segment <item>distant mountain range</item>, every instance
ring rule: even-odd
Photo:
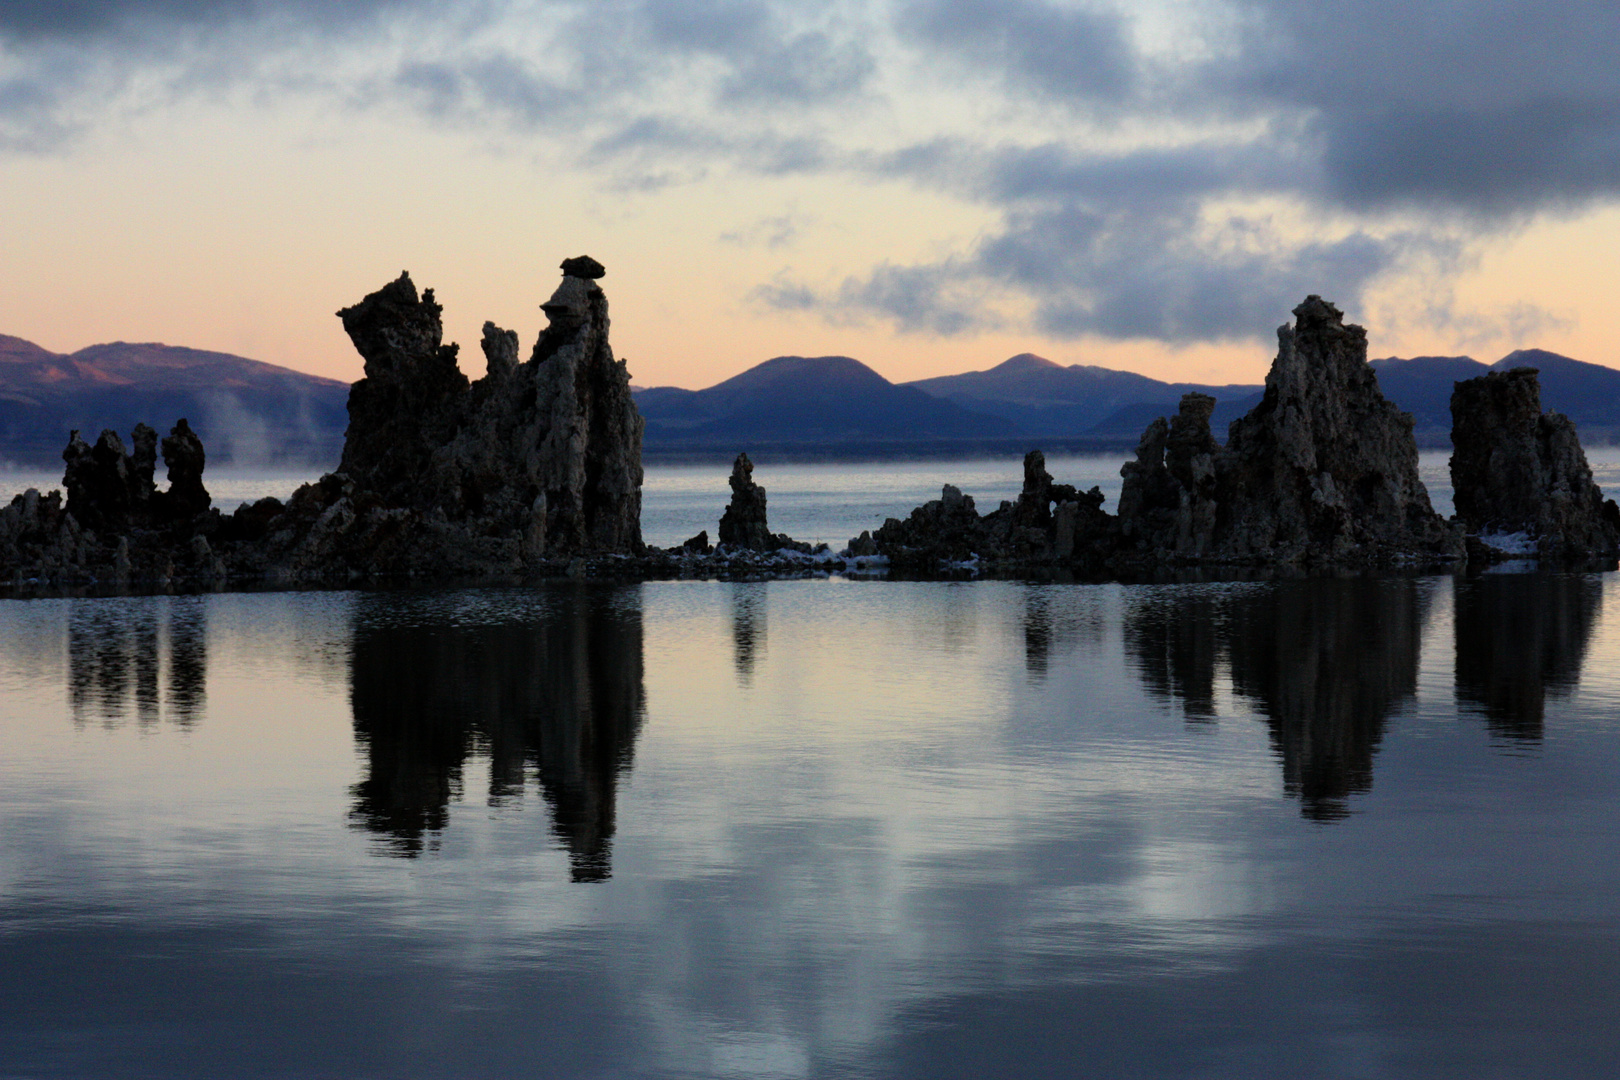
[[[1212,422],[1218,431],[1258,403],[1263,387],[1256,385],[1211,385],[1164,382],[1133,373],[1086,365],[1064,365],[1024,352],[988,370],[925,379],[905,384],[978,413],[1009,420],[1025,435],[1101,440],[1138,439],[1146,426],[1168,408],[1173,411],[1184,393],[1198,391],[1218,399]]]
[[[1229,423],[1259,402],[1262,386],[1171,383],[1091,365],[1061,365],[1026,352],[984,370],[896,384],[850,357],[776,357],[705,390],[659,387],[634,390],[646,423],[645,448],[649,457],[717,458],[741,451],[778,456],[878,457],[1018,452],[1037,444],[1050,451],[1116,450],[1132,448],[1151,419],[1173,412],[1184,392],[1199,391],[1217,397],[1214,431],[1223,440]],[[182,415],[199,431],[213,462],[333,464],[339,459],[346,422],[347,384],[231,355],[163,345],[115,343],[57,355],[19,338],[0,336],[0,461],[54,466],[73,427],[90,439],[110,426],[125,438],[138,420],[165,432]],[[1526,366],[1540,368],[1544,407],[1570,415],[1588,445],[1620,441],[1620,371],[1539,350],[1520,350],[1489,366],[1466,356],[1372,360],[1384,393],[1413,416],[1420,445],[1449,446],[1451,385],[1489,370]]]
[[[1450,399],[1454,382],[1479,376],[1487,371],[1525,367],[1538,368],[1543,409],[1563,413],[1575,422],[1583,442],[1591,445],[1620,442],[1620,370],[1573,359],[1543,349],[1516,350],[1490,366],[1466,356],[1436,356],[1407,359],[1388,358],[1371,361],[1385,395],[1415,417],[1415,431],[1421,444],[1449,446],[1451,426]]]
[[[92,443],[103,428],[113,428],[127,444],[134,424],[144,422],[166,435],[177,419],[185,416],[204,442],[211,463],[337,465],[346,426],[348,384],[233,355],[158,344],[113,343],[93,346],[68,355],[53,353],[23,339],[0,335],[0,460],[32,466],[56,466],[73,428]]]
[[[1026,352],[987,370],[894,384],[849,357],[777,357],[705,391],[653,388],[636,391],[636,399],[647,421],[646,448],[649,455],[716,453],[745,448],[786,453],[820,452],[880,456],[927,451],[1005,450],[1038,442],[1048,450],[1114,450],[1133,447],[1150,421],[1174,411],[1184,393],[1197,390],[1218,399],[1211,426],[1223,441],[1229,424],[1259,403],[1264,386],[1168,383],[1132,373],[1085,365],[1064,366]],[[1383,393],[1415,418],[1415,432],[1422,446],[1449,447],[1452,384],[1490,370],[1527,366],[1540,368],[1544,407],[1570,415],[1590,445],[1620,440],[1620,371],[1539,350],[1520,350],[1490,366],[1467,357],[1388,358],[1373,361]]]

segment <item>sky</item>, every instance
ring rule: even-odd
[[[470,374],[481,375],[480,328],[488,318],[533,342],[562,258],[586,253],[606,264],[615,348],[639,385],[707,386],[775,355],[851,354],[895,381],[987,368],[1020,351],[1191,382],[1258,382],[1275,352],[1275,329],[1308,292],[1327,296],[1370,331],[1372,356],[1467,353],[1485,361],[1532,345],[1620,367],[1620,63],[1620,6],[1608,0],[1398,2],[1394,0],[871,0],[5,0],[0,5],[0,330],[63,353],[109,340],[156,341],[226,351],[348,381],[362,370],[333,313],[406,270],[435,291]]]

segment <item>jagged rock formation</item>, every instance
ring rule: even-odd
[[[263,540],[255,554],[268,572],[297,577],[338,567],[357,573],[525,573],[584,554],[640,554],[641,421],[630,394],[628,370],[610,351],[607,298],[596,281],[605,273],[596,261],[583,257],[565,261],[563,281],[542,308],[549,319],[527,362],[519,363],[517,334],[486,322],[482,339],[486,376],[471,384],[456,365],[457,346],[442,343],[441,307],[429,289],[419,296],[408,273],[338,314],[365,363],[365,377],[353,387],[343,461],[339,471],[295,493],[282,513],[273,506],[239,514],[241,539]]]
[[[932,573],[953,562],[993,569],[1056,568],[1092,576],[1133,576],[1187,563],[1344,566],[1456,558],[1462,554],[1462,531],[1439,521],[1419,481],[1411,418],[1386,401],[1366,360],[1366,333],[1317,296],[1308,297],[1279,332],[1280,347],[1259,406],[1233,423],[1224,448],[1209,431],[1214,398],[1189,393],[1175,416],[1149,424],[1133,461],[1126,463],[1119,517],[1103,512],[1104,494],[1053,481],[1039,450],[1026,455],[1021,494],[985,516],[958,488],[853,540],[844,557],[768,531],[766,496],[745,453],[736,458],[716,551],[705,532],[668,551],[646,549],[640,536],[641,420],[631,397],[627,367],[611,355],[601,264],[583,256],[563,262],[564,279],[543,309],[550,320],[527,360],[519,362],[518,335],[487,322],[482,331],[486,375],[470,383],[456,366],[457,347],[443,343],[440,305],[405,275],[338,314],[365,361],[365,377],[353,386],[342,468],[281,501],[269,498],[222,516],[202,485],[205,449],[183,419],[161,443],[170,488],[154,488],[157,433],[141,424],[127,453],[115,432],[105,431],[92,447],[74,434],[65,453],[67,499],[30,492],[0,510],[0,578],[62,581],[245,577],[290,581],[400,576],[666,575],[801,572],[879,555],[904,572]],[[1456,476],[1459,512],[1476,528],[1531,531],[1547,551],[1613,554],[1620,539],[1620,508],[1601,500],[1568,420],[1540,414],[1533,373],[1511,372],[1459,385]]]
[[[1396,559],[1459,555],[1459,540],[1433,510],[1418,475],[1412,419],[1383,397],[1367,359],[1365,329],[1344,324],[1340,310],[1313,294],[1294,310],[1295,325],[1279,327],[1279,347],[1260,405],[1233,423],[1224,449],[1208,430],[1214,399],[1189,393],[1172,422],[1156,421],[1145,432],[1135,461],[1126,464],[1120,507],[1123,532],[1139,556],[1200,561],[1291,563],[1373,563]]]
[[[1185,395],[1175,418],[1154,420],[1143,434],[1134,460],[1122,466],[1123,481],[1119,512],[1123,538],[1138,552],[1167,551],[1184,558],[1200,558],[1211,552],[1218,506],[1215,460],[1221,449],[1210,432],[1209,423],[1216,399],[1198,392]]]
[[[981,517],[972,498],[951,485],[944,485],[941,498],[918,507],[904,520],[890,518],[871,538],[876,550],[907,570],[925,570],[942,562],[963,562],[977,557],[1039,563],[1062,562],[1098,567],[1117,543],[1117,521],[1100,510],[1104,497],[1099,489],[1079,493],[1072,485],[1053,483],[1041,451],[1031,451],[1024,460],[1024,485],[1017,500],[1005,502],[995,511]],[[855,549],[859,539],[851,541],[852,554],[864,554]]]
[[[1604,500],[1593,478],[1572,422],[1560,413],[1542,412],[1537,369],[1517,368],[1455,383],[1452,403],[1454,452],[1450,464],[1457,517],[1482,549],[1518,548],[1513,554],[1535,553],[1543,558],[1562,559],[1613,555],[1620,546],[1620,509],[1613,500]]]
[[[389,506],[423,506],[428,495],[422,484],[435,451],[451,439],[461,420],[468,380],[457,366],[458,345],[442,343],[441,308],[430,289],[420,296],[407,272],[337,315],[364,362],[364,376],[351,387],[348,406],[349,420],[339,471]]]
[[[161,444],[169,485],[161,500],[164,514],[171,519],[189,519],[210,509],[212,500],[201,480],[207,458],[201,440],[191,429],[186,419],[182,417]],[[151,492],[153,468],[150,444],[156,434],[144,425],[137,425],[134,434],[135,451],[133,472],[137,483]]]
[[[732,497],[719,522],[718,541],[722,547],[735,551],[772,552],[785,550],[811,553],[811,545],[799,542],[784,534],[774,534],[769,531],[766,512],[767,500],[765,489],[752,480],[753,466],[746,453],[740,453],[735,460],[729,481]],[[683,546],[690,551],[692,541]],[[706,533],[700,535],[706,543]]]
[[[890,518],[871,536],[878,551],[901,565],[912,565],[919,569],[935,568],[939,563],[964,561],[990,549],[990,534],[976,508],[973,499],[954,486],[943,485],[941,498],[916,507],[905,520]]]
[[[71,432],[69,444],[62,454],[65,463],[64,486],[68,492],[66,508],[83,527],[114,534],[189,521],[209,508],[212,499],[201,481],[206,459],[203,446],[183,417],[161,442],[164,462],[168,467],[169,490],[157,491],[154,478],[158,437],[150,426],[139,423],[132,432],[132,451],[127,453],[116,432],[104,429],[93,447],[85,443],[77,431]]]
[[[13,578],[42,569],[53,577],[168,579],[201,567],[210,577],[230,573],[284,580],[402,574],[475,575],[545,572],[585,555],[640,555],[641,421],[631,397],[627,367],[612,356],[601,264],[581,256],[564,263],[565,277],[543,309],[550,320],[526,363],[518,363],[516,334],[486,323],[482,343],[489,369],[473,384],[456,367],[457,346],[442,342],[441,308],[430,290],[420,295],[406,274],[338,314],[365,363],[365,376],[350,390],[350,421],[340,468],[282,501],[267,498],[225,517],[214,510],[202,482],[205,448],[183,419],[161,443],[170,483],[166,493],[153,488],[156,433],[143,425],[134,432],[132,454],[110,430],[91,447],[75,434],[65,453],[66,509],[36,496],[6,509],[0,524],[0,571]]]
[[[1418,476],[1412,419],[1384,398],[1366,358],[1366,331],[1344,323],[1338,308],[1312,295],[1294,310],[1295,324],[1279,328],[1279,349],[1259,405],[1232,424],[1225,448],[1209,431],[1216,400],[1199,392],[1186,395],[1175,418],[1155,420],[1142,435],[1135,460],[1125,463],[1118,518],[1102,513],[1100,491],[1084,495],[1050,482],[1038,453],[1026,458],[1024,491],[1017,502],[981,519],[958,500],[929,503],[905,522],[892,521],[875,536],[883,553],[910,559],[963,559],[968,551],[991,560],[1060,563],[1090,570],[1137,570],[1181,562],[1358,565],[1400,560],[1452,558],[1461,555],[1461,537],[1435,514]]]
[[[757,551],[772,549],[774,540],[767,523],[767,498],[765,489],[752,480],[753,466],[746,453],[740,453],[735,460],[729,483],[732,493],[731,499],[719,522],[718,535],[720,544]]]
[[[1217,468],[1222,507],[1214,541],[1222,555],[1235,558],[1258,557],[1279,561],[1342,560],[1369,561],[1400,555],[1454,552],[1456,541],[1432,507],[1418,475],[1413,419],[1384,398],[1368,360],[1365,329],[1343,323],[1340,310],[1313,294],[1294,310],[1295,326],[1278,328],[1279,352],[1267,379],[1261,404],[1233,424]]]
[[[182,418],[162,442],[163,457],[169,468],[170,490],[159,492],[154,482],[158,436],[150,426],[139,423],[131,434],[131,450],[127,452],[116,432],[104,429],[92,447],[74,430],[63,453],[65,502],[60,491],[44,495],[31,488],[0,510],[0,576],[14,581],[26,577],[61,580],[172,580],[178,575],[218,580],[227,572],[202,534],[217,525],[217,515],[207,515],[211,499],[202,481],[205,458],[201,444]]]

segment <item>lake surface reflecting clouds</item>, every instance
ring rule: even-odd
[[[816,581],[569,584],[526,589],[235,594],[0,602],[0,1077],[377,1077],[1588,1076],[1606,1073],[1620,1047],[1612,1012],[1620,994],[1620,577],[1490,573],[1479,577],[1362,577],[1150,586]]]

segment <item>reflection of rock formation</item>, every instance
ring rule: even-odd
[[[1455,592],[1456,693],[1459,701],[1481,709],[1494,735],[1533,740],[1541,737],[1546,696],[1570,692],[1578,679],[1595,619],[1601,607],[1601,583],[1596,577],[1568,575],[1485,575],[1458,584]]]
[[[1126,609],[1123,629],[1127,652],[1149,692],[1165,701],[1180,701],[1188,719],[1203,722],[1215,718],[1214,689],[1219,647],[1220,608],[1214,595],[1207,591],[1158,593]]]
[[[1426,595],[1411,579],[1300,579],[1262,587],[1219,591],[1174,590],[1139,604],[1126,614],[1126,645],[1149,692],[1181,701],[1190,720],[1214,717],[1215,674],[1222,658],[1230,665],[1233,690],[1252,701],[1269,722],[1273,744],[1282,760],[1286,791],[1301,798],[1305,815],[1322,820],[1343,817],[1346,797],[1370,788],[1372,763],[1387,717],[1415,693]]]
[[[734,660],[739,679],[745,685],[750,684],[757,660],[764,652],[766,633],[766,583],[758,581],[732,583],[732,623],[734,643]]]
[[[1097,646],[1104,638],[1106,621],[1092,594],[1048,585],[1031,584],[1024,587],[1022,623],[1026,674],[1032,684],[1044,681],[1054,655],[1061,656],[1082,644]]]
[[[205,601],[201,597],[185,596],[167,599],[166,635],[160,632],[160,608],[153,602],[86,601],[72,607],[68,627],[68,686],[70,707],[76,723],[95,719],[109,724],[121,721],[132,712],[142,726],[156,723],[162,714],[187,727],[202,715],[206,699],[207,653]],[[166,695],[160,686],[164,664],[167,668]]]
[[[1025,602],[1023,626],[1026,671],[1031,680],[1037,682],[1044,680],[1048,671],[1052,642],[1052,623],[1048,600],[1044,593],[1026,588],[1024,598]]]
[[[545,594],[555,604],[533,620],[479,626],[437,621],[403,625],[390,621],[367,622],[363,604],[353,643],[352,698],[355,729],[368,757],[365,777],[355,788],[355,820],[390,839],[393,852],[413,856],[448,823],[449,802],[460,793],[464,762],[474,751],[487,751],[490,759],[490,797],[496,803],[519,800],[533,775],[550,807],[556,832],[568,848],[575,881],[602,880],[609,876],[618,774],[627,767],[644,712],[643,657],[639,592],[634,587],[613,589],[579,587]]]
[[[1282,759],[1286,789],[1301,798],[1305,815],[1324,820],[1346,815],[1345,797],[1371,788],[1373,760],[1387,717],[1415,694],[1427,598],[1414,580],[1306,579],[1241,594],[1230,608],[1228,645],[1234,689],[1255,702],[1271,723],[1273,743]]]

